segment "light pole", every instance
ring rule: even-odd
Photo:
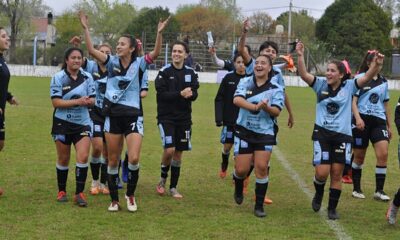
[[[291,30],[292,14],[292,6],[293,8],[292,0],[290,0],[289,8],[289,12],[288,27],[288,43],[292,42],[291,41],[290,38],[291,40]],[[288,54],[290,50],[289,49],[291,48],[288,48]]]

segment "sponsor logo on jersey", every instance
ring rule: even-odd
[[[64,91],[72,89],[71,88],[71,86],[66,86],[61,89]]]

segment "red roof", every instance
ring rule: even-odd
[[[35,32],[38,32],[47,33],[47,28],[48,22],[47,18],[43,17],[44,18],[32,18],[31,22]]]

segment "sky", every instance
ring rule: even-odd
[[[236,0],[236,4],[241,10],[242,16],[248,16],[257,11],[267,12],[272,18],[276,19],[281,13],[289,10],[289,6],[290,0]],[[321,17],[325,9],[335,1],[333,0],[292,0],[293,6],[293,10],[297,11],[301,9],[307,9],[310,15],[317,19]],[[168,7],[174,13],[179,5],[190,4],[195,4],[199,3],[199,0],[131,0],[135,6],[139,8],[148,7],[152,8],[157,6]],[[72,8],[73,4],[79,2],[79,0],[70,0],[66,1],[54,0],[43,0],[44,3],[53,9],[55,15],[61,14],[64,10]]]

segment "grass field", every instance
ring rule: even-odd
[[[315,214],[311,208],[311,199],[303,191],[275,155],[273,155],[268,193],[275,203],[265,207],[268,215],[264,220],[253,217],[253,176],[250,190],[241,206],[234,204],[231,177],[222,180],[218,176],[221,147],[219,140],[220,129],[214,125],[214,97],[218,86],[214,84],[202,84],[199,90],[199,98],[193,105],[193,151],[184,154],[179,188],[185,199],[178,201],[168,196],[161,197],[155,194],[155,186],[159,178],[160,155],[162,150],[156,120],[154,85],[150,85],[149,96],[144,100],[145,122],[145,135],[141,155],[141,167],[139,183],[136,193],[139,210],[133,214],[127,212],[124,200],[122,205],[123,211],[116,213],[108,213],[109,196],[88,196],[89,206],[85,208],[77,208],[71,201],[65,204],[56,203],[57,190],[55,166],[56,158],[55,146],[50,135],[51,122],[53,109],[49,97],[49,78],[12,77],[10,90],[22,103],[17,107],[7,106],[6,145],[0,156],[0,184],[6,191],[0,199],[0,239],[188,239],[338,239],[335,231],[331,229],[325,215]],[[372,199],[375,183],[375,162],[373,152],[369,150],[363,173],[362,186],[367,197],[364,201],[351,198],[352,185],[344,185],[338,210],[342,218],[336,222],[351,239],[400,239],[400,225],[388,226],[384,217],[388,203],[378,202]],[[306,188],[313,192],[312,178],[314,173],[311,163],[312,146],[310,140],[315,114],[315,95],[311,89],[288,87],[288,91],[295,116],[295,125],[293,129],[286,128],[287,114],[286,109],[279,118],[280,127],[278,148],[299,178],[306,183]],[[396,151],[399,138],[393,125],[394,136],[390,145],[388,173],[385,190],[391,197],[400,185],[400,174]],[[74,170],[74,160],[72,160],[67,188],[70,200],[75,189]],[[400,93],[392,90],[390,104],[393,111]],[[91,176],[89,172],[86,188],[87,194]],[[327,205],[327,187],[323,205]],[[120,198],[123,199],[124,191],[120,191]],[[234,164],[230,160],[230,173]]]

